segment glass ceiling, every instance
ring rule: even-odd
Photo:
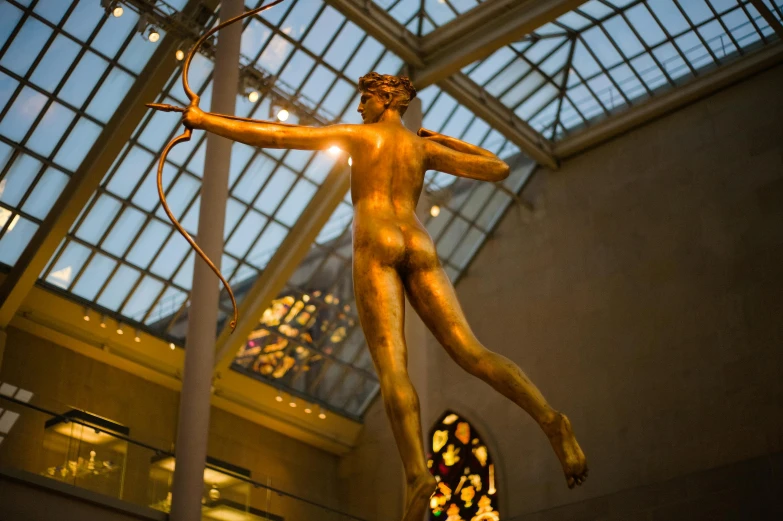
[[[373,0],[377,4],[383,8],[402,25],[406,27],[410,32],[418,36],[422,36],[470,11],[485,0]]]
[[[0,2],[0,264],[13,265],[51,208],[60,192],[79,165],[152,54],[154,48],[135,34],[137,16],[132,12],[121,18],[107,18],[98,1],[34,0]]]
[[[155,170],[162,147],[181,130],[178,116],[149,111],[42,276],[48,282],[155,331],[159,335],[180,343],[185,335],[182,318],[191,288],[194,254],[163,213],[155,187]],[[330,7],[303,9],[301,3],[288,3],[248,22],[244,28],[241,52],[244,60],[267,74],[279,77],[278,88],[288,90],[322,119],[356,121],[352,113],[357,85],[350,78],[372,68],[395,73],[402,62],[367,37]],[[233,144],[222,269],[228,280],[238,288],[248,289],[287,234],[335,162],[324,152],[257,149],[241,144]],[[174,149],[163,172],[171,209],[191,235],[196,231],[206,134],[199,131],[191,142]],[[191,65],[190,85],[201,97],[203,106],[209,106],[213,62],[198,54]],[[262,92],[254,104],[243,93],[237,97],[237,115],[269,119],[273,98]],[[178,69],[172,76],[159,101],[181,106],[187,105]],[[349,39],[332,38],[339,30],[349,34]],[[297,122],[297,112],[291,111],[290,122]],[[364,52],[352,55],[353,49],[360,46]],[[319,30],[328,22],[332,31]],[[240,302],[245,291],[236,292]]]
[[[559,140],[573,132],[650,98],[744,55],[749,51],[777,39],[775,33],[748,0],[590,0],[574,10],[543,26],[520,41],[500,49],[485,59],[464,68],[464,72],[548,139]],[[782,0],[766,1],[768,5],[781,17]]]

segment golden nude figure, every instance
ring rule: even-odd
[[[405,295],[429,329],[451,357],[467,372],[480,378],[525,410],[542,427],[563,467],[569,488],[582,483],[587,477],[586,459],[574,436],[568,419],[549,405],[537,388],[512,361],[485,348],[472,333],[452,286],[439,261],[434,244],[415,212],[427,169],[490,182],[501,181],[509,175],[509,166],[487,150],[422,128],[416,135],[404,126],[401,118],[416,93],[409,79],[371,73],[359,79],[361,125],[344,124],[322,127],[284,125],[268,122],[241,121],[203,112],[193,105],[184,112],[183,121],[188,128],[205,130],[255,147],[324,150],[337,145],[352,157],[351,193],[354,210],[353,233],[353,276],[357,310],[380,381],[382,396],[405,470],[407,489],[404,521],[421,521],[437,483],[426,467],[418,397],[407,372],[407,349],[403,332]]]

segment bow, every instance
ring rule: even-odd
[[[232,333],[236,326],[238,315],[238,309],[234,294],[229,284],[220,271],[198,245],[186,230],[181,225],[169,208],[163,188],[162,175],[165,161],[170,151],[175,145],[189,141],[193,131],[186,127],[183,133],[175,137],[164,147],[159,160],[157,172],[157,187],[161,205],[174,226],[217,276],[225,287],[231,300],[233,308],[233,317],[230,323]],[[202,35],[190,50],[184,62],[182,76],[184,90],[190,101],[190,106],[198,106],[199,98],[197,94],[189,88],[188,73],[191,62],[197,50],[208,38],[221,29],[233,23],[271,8],[284,0],[276,0],[268,4],[260,6],[219,24]],[[164,104],[149,103],[145,105],[155,110],[167,112],[185,112],[185,108]],[[253,119],[219,114],[214,114],[225,118],[242,121],[255,121]]]

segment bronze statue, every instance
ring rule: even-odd
[[[416,92],[408,78],[370,73],[360,79],[361,102],[358,106],[364,125],[343,124],[324,127],[292,126],[260,121],[242,121],[204,112],[192,105],[184,112],[183,121],[187,128],[205,130],[256,147],[324,150],[336,145],[352,156],[351,193],[354,210],[353,233],[353,279],[358,313],[380,381],[383,399],[408,480],[404,521],[421,521],[436,484],[425,463],[418,398],[407,372],[407,350],[403,333],[404,295],[450,356],[466,371],[482,379],[531,415],[547,435],[563,467],[568,486],[580,485],[587,477],[586,459],[574,436],[568,419],[549,405],[537,388],[512,361],[485,348],[474,336],[461,309],[452,286],[439,261],[434,244],[415,212],[427,169],[490,182],[501,181],[509,175],[509,166],[487,150],[423,128],[416,135],[403,126],[401,118]]]

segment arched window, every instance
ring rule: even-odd
[[[498,510],[498,495],[496,487],[494,462],[482,438],[469,422],[452,411],[446,411],[429,433],[429,451],[427,465],[438,482],[438,490],[430,501],[430,521],[498,521],[500,517]]]

